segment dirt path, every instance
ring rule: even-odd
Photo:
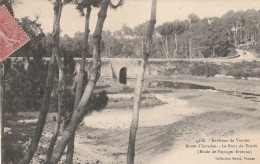
[[[256,59],[258,58],[253,54],[253,53],[249,51],[244,51],[239,49],[235,50],[238,52],[239,57],[235,59],[251,60]]]

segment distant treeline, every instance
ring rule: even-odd
[[[199,57],[203,58],[214,57],[224,57],[228,55],[233,55],[236,47],[243,46],[253,49],[258,52],[260,51],[259,35],[260,25],[260,9],[259,11],[253,9],[245,11],[230,11],[221,17],[212,17],[200,19],[196,14],[190,14],[186,20],[175,20],[171,22],[167,22],[156,27],[156,32],[154,36],[154,42],[151,57],[154,58],[195,58]],[[146,22],[133,28],[133,29],[124,24],[121,29],[114,32],[108,31],[103,31],[101,49],[103,57],[140,57],[144,48],[146,32],[148,22]],[[80,57],[83,49],[84,32],[76,32],[73,37],[66,35],[60,37],[61,47],[62,51],[74,57]],[[27,18],[23,18],[20,23],[33,39],[31,39],[36,49],[41,48],[42,42],[44,42],[45,51],[44,56],[51,56],[51,33],[45,34],[41,34],[45,36],[43,40],[40,36],[32,36],[30,30],[35,29],[30,25],[41,26],[35,21],[31,21]],[[37,52],[27,52],[21,50],[14,54],[14,56],[23,56],[25,55],[32,56]],[[92,36],[90,35],[89,41],[90,41],[88,57],[92,57]]]

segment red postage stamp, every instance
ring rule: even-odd
[[[26,34],[18,24],[13,17],[9,12],[5,6],[1,6],[0,9],[0,61],[6,60],[5,59],[14,52],[21,47],[30,40],[28,36]]]

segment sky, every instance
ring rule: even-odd
[[[260,0],[157,0],[157,21],[156,26],[168,21],[173,21],[177,19],[182,20],[186,19],[190,13],[194,13],[201,18],[210,17],[220,17],[230,10],[235,10],[233,11],[252,9],[260,10]],[[125,24],[132,28],[150,19],[151,1],[153,0],[126,0],[123,6],[115,10],[113,9],[109,9],[107,15],[104,26],[104,30],[109,30],[113,32],[117,30],[121,29],[122,25]],[[36,15],[39,16],[39,21],[42,25],[43,30],[47,33],[52,31],[53,19],[53,5],[50,1],[46,0],[17,0],[21,3],[16,4],[14,7],[15,18],[20,18],[28,16],[32,19],[34,19]],[[61,35],[67,34],[73,37],[75,32],[84,32],[84,17],[81,17],[78,11],[76,10],[74,5],[65,5],[62,11],[61,22]],[[98,9],[92,9],[90,21],[90,30],[92,34],[96,25]],[[113,3],[115,3],[119,0],[112,0]]]

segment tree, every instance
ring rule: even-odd
[[[77,8],[82,15],[85,15],[85,25],[84,42],[84,46],[81,59],[80,72],[78,78],[77,86],[76,90],[74,106],[73,109],[76,110],[76,108],[81,98],[83,90],[83,83],[84,79],[87,79],[87,77],[84,77],[86,73],[85,70],[86,61],[86,57],[88,53],[89,47],[88,42],[90,29],[89,31],[89,23],[91,11],[91,6],[96,7],[100,7],[101,3],[101,0],[86,0],[84,1],[76,1]],[[73,163],[74,142],[75,135],[74,133],[68,145],[68,149],[67,154],[66,163]],[[87,9],[86,14],[84,14],[84,8],[86,8]],[[110,2],[111,6],[112,8],[113,6]]]
[[[88,51],[88,42],[90,29],[89,31],[89,25],[91,10],[91,5],[99,6],[101,4],[96,4],[95,2],[88,0],[86,1],[82,1],[82,2],[77,4],[77,6],[81,13],[84,14],[83,8],[86,8],[87,10],[85,16],[85,25],[84,44],[84,48],[82,52],[81,62],[80,67],[80,73],[79,71],[77,86],[75,96],[75,100],[73,109],[76,110],[76,108],[81,98],[82,94],[82,90],[85,72],[86,58]],[[66,163],[71,164],[73,163],[74,146],[75,132],[74,133],[69,142],[67,150]],[[69,117],[73,116],[72,115],[72,112],[71,112]],[[65,123],[68,124],[68,123],[69,122]]]
[[[116,5],[111,4],[110,0],[102,0],[102,1],[100,5],[100,10],[98,14],[98,18],[95,30],[93,36],[93,43],[94,41],[93,50],[93,63],[91,71],[90,70],[89,80],[81,99],[79,102],[72,115],[70,122],[67,127],[64,131],[62,135],[61,139],[57,144],[57,145],[54,149],[53,154],[49,162],[51,164],[57,163],[60,159],[63,153],[66,146],[70,141],[71,137],[73,136],[78,125],[87,111],[91,110],[88,105],[92,94],[95,87],[96,83],[100,76],[101,59],[100,58],[100,48],[103,25],[106,17],[107,10],[109,5],[113,8],[116,7],[121,6],[123,2],[124,1],[120,0],[118,4]]]
[[[50,101],[51,93],[53,86],[55,67],[55,56],[58,52],[59,41],[60,23],[61,12],[62,2],[61,0],[55,0],[54,7],[54,22],[52,35],[53,47],[51,59],[49,65],[45,88],[44,91],[44,95],[41,107],[39,114],[37,125],[31,142],[28,150],[24,157],[19,163],[22,164],[29,164],[32,159],[34,154],[37,149],[39,141],[41,137],[43,129],[45,124]]]
[[[157,30],[160,35],[165,38],[165,45],[162,39],[161,37],[161,41],[164,51],[164,52],[167,58],[169,58],[169,52],[168,43],[169,45],[168,41],[171,36],[172,36],[173,32],[173,26],[171,22],[167,22],[157,27]]]
[[[176,58],[178,47],[178,41],[177,36],[182,35],[180,34],[184,33],[185,29],[185,25],[184,23],[177,20],[178,21],[173,22],[173,32],[175,39],[175,47],[174,54],[174,58]]]
[[[188,15],[188,19],[192,25],[193,24],[198,23],[200,20],[199,16],[197,16],[197,15],[193,13]]]
[[[131,36],[133,36],[133,34],[134,34],[132,29],[125,24],[122,26],[122,31],[124,35],[126,35],[129,40],[130,35]]]
[[[115,30],[117,31],[113,32],[113,36],[116,38],[120,38],[124,35],[123,34],[122,30]]]
[[[198,16],[193,13],[191,14],[189,14],[188,18],[190,26],[189,27],[189,32],[192,37],[192,25],[198,23],[200,20]],[[190,36],[188,41],[189,43],[189,55],[191,59],[192,57],[192,39]]]
[[[252,9],[253,10],[247,10],[245,13],[244,20],[245,20],[243,28],[244,35],[245,41],[251,41],[253,45],[255,45],[257,40],[257,36],[259,33],[260,17],[260,15],[257,11]]]
[[[141,51],[139,52],[142,52],[137,54],[143,54],[144,44],[146,32],[147,29],[149,24],[149,21],[146,22],[141,24],[140,24],[134,27],[134,31],[133,32],[136,37],[138,42],[137,41],[136,46],[139,46],[141,43]],[[138,50],[138,48],[135,48],[135,50]]]
[[[146,34],[146,31],[148,27],[149,23],[149,21],[146,22],[141,24],[140,24],[134,27],[134,34],[138,37],[145,38]]]
[[[140,71],[137,79],[137,83],[135,91],[135,95],[134,104],[132,121],[130,129],[129,139],[127,157],[127,164],[132,164],[134,163],[135,149],[136,133],[137,133],[139,118],[139,112],[140,102],[144,77],[145,72],[147,63],[148,63],[148,59],[151,52],[152,43],[152,39],[154,28],[156,21],[156,10],[157,0],[153,0],[152,3],[151,17],[147,33],[146,46],[142,61],[141,60]]]
[[[113,46],[115,43],[115,39],[112,35],[111,31],[107,30],[108,31],[103,31],[102,34],[102,41],[104,42],[106,55],[109,56],[111,56],[111,51],[113,47]]]

